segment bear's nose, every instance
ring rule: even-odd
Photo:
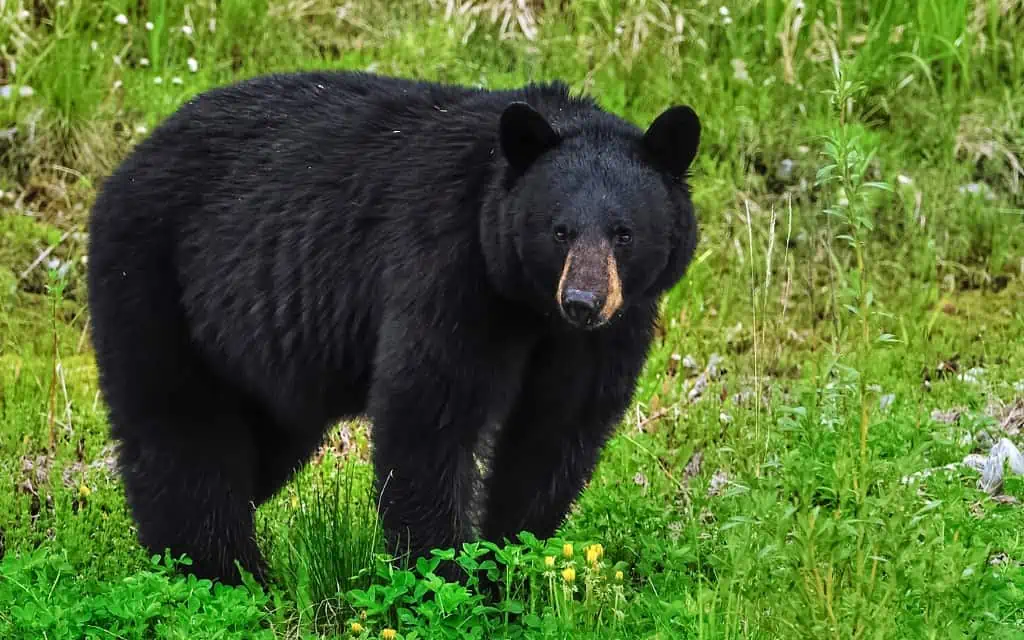
[[[595,293],[572,288],[568,288],[564,296],[562,306],[567,318],[574,324],[580,326],[589,326],[596,320],[599,309],[599,302],[598,297]]]

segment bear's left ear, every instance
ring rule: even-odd
[[[658,164],[673,175],[679,177],[683,176],[689,168],[696,154],[699,144],[701,129],[699,118],[691,107],[684,105],[671,107],[660,114],[652,123],[642,137],[642,145]]]
[[[511,164],[518,169],[524,169],[545,151],[556,145],[560,138],[546,119],[537,111],[525,102],[513,102],[506,107],[501,116],[499,128],[499,136],[502,152]]]

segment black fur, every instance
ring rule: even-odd
[[[264,580],[265,565],[253,537],[253,508],[274,494],[311,455],[329,425],[345,417],[369,415],[386,531],[418,553],[467,541],[476,529],[497,542],[526,528],[543,537],[553,534],[594,468],[601,448],[629,403],[653,334],[658,297],[683,276],[698,235],[684,176],[698,144],[699,124],[678,114],[660,123],[653,145],[643,132],[555,83],[497,92],[353,73],[306,72],[255,78],[194,97],[139,145],[105,183],[93,209],[90,233],[89,294],[100,379],[119,453],[126,493],[143,545],[155,552],[189,553],[196,575],[237,582],[234,560]],[[624,301],[611,322],[592,330],[576,329],[560,315],[555,293],[568,247],[551,236],[556,223],[576,237],[596,241],[628,225],[631,242],[614,248]],[[480,523],[471,523],[470,508],[476,481],[473,453],[487,425],[499,425]]]

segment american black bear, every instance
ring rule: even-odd
[[[194,574],[237,584],[235,561],[264,581],[267,568],[254,539],[253,514],[311,455],[328,427],[343,417],[369,416],[384,529],[415,556],[481,536],[499,542],[526,529],[544,538],[553,534],[591,474],[605,441],[625,412],[653,336],[658,298],[682,279],[699,237],[686,177],[698,147],[700,121],[689,106],[672,106],[642,130],[556,82],[496,91],[350,72],[296,72],[250,79],[195,96],[138,144],[102,187],[91,214],[88,279],[94,346],[126,494],[144,548],[192,556]],[[479,503],[473,502],[478,477],[474,456],[485,432],[492,447]]]

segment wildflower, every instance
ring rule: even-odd
[[[163,78],[158,76],[154,78],[154,83],[158,85],[162,84],[163,82]]]
[[[97,51],[99,46],[97,41],[93,40],[90,44],[90,47],[93,52]]]
[[[128,19],[125,14],[118,14],[114,19],[116,23],[123,26],[128,24]]]
[[[143,67],[148,67],[150,64],[150,60],[145,57],[141,57],[139,61],[139,65]]]
[[[553,556],[546,556],[544,559],[545,567],[549,568],[553,568],[555,565],[555,557]]]
[[[91,495],[91,489],[87,486],[83,484],[79,489],[79,496],[84,499]]]
[[[360,634],[363,630],[363,626],[357,622],[353,622],[350,627],[352,634]]]
[[[189,69],[192,73],[196,73],[198,69],[198,63],[196,59],[190,56],[187,60],[187,64]]]
[[[299,501],[296,495],[292,495],[291,498],[290,504],[292,509],[296,509],[299,505]]]
[[[210,18],[208,24],[208,28],[210,33],[215,33],[216,29],[216,18]]]
[[[176,85],[183,85],[183,81],[180,77],[176,76],[172,78],[172,83]]]
[[[603,555],[603,546],[600,544],[595,544],[588,547],[585,552],[587,562],[591,564],[596,565]]]
[[[123,82],[120,80],[116,80],[113,84],[113,89],[116,90],[120,89],[123,85]]]
[[[624,578],[624,574],[621,570],[617,570],[614,575],[616,581],[618,582],[622,582]]]
[[[563,545],[562,552],[564,557],[568,559],[572,558],[574,550],[573,551],[573,546],[570,542]]]
[[[147,31],[151,31],[154,29],[154,25],[152,22],[148,21],[145,24],[145,28]]]
[[[576,577],[576,573],[574,567],[566,567],[562,572],[562,576],[566,583],[571,583],[575,582]]]
[[[185,35],[187,36],[191,36],[193,32],[193,28],[191,26],[187,25],[183,25],[181,28],[181,32]]]
[[[397,636],[396,630],[389,628],[385,628],[381,633],[381,638],[384,640],[394,640]]]

